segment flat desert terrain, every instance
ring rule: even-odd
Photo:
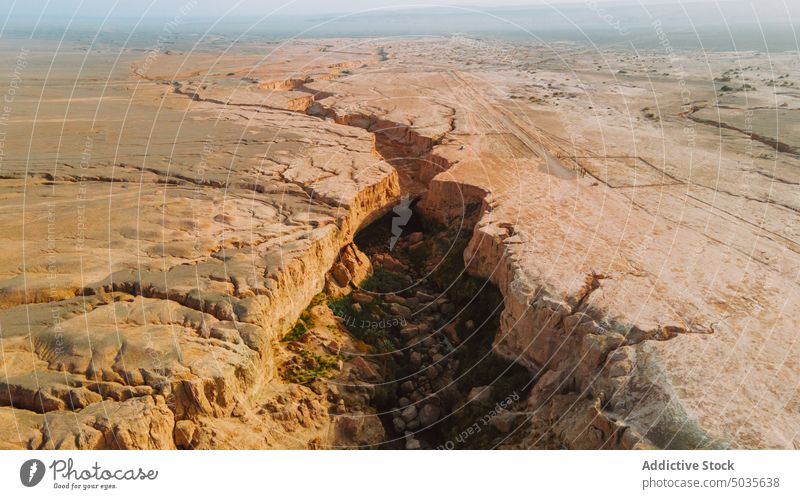
[[[658,46],[649,50],[457,36],[299,39],[222,44],[212,39],[155,50],[80,40],[1,40],[0,65],[4,69],[0,129],[0,447],[17,449],[472,448],[782,448],[800,448],[800,75],[796,52],[704,51]]]

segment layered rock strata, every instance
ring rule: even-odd
[[[150,78],[140,80],[132,94],[121,84],[100,100],[96,120],[63,128],[55,162],[46,150],[23,163],[26,134],[53,136],[42,116],[42,129],[18,127],[11,139],[3,182],[7,193],[3,221],[6,248],[2,282],[2,389],[0,415],[4,448],[197,448],[320,447],[351,443],[340,439],[325,396],[303,385],[281,382],[277,372],[278,341],[323,286],[326,275],[358,229],[380,215],[400,196],[397,172],[373,154],[371,134],[284,109],[213,102],[196,93],[188,99],[183,85]],[[117,112],[118,101],[131,102],[133,111],[122,125],[108,118]],[[43,101],[62,102],[56,85],[44,88]],[[68,112],[75,117],[95,110],[79,102]],[[131,76],[120,70],[115,77],[123,81]]]
[[[503,294],[505,306],[494,350],[529,367],[536,383],[526,404],[515,409],[531,426],[517,425],[506,445],[528,447],[557,444],[569,448],[626,448],[639,447],[686,448],[753,447],[797,447],[799,369],[789,353],[796,348],[797,306],[793,277],[798,267],[798,256],[776,239],[754,241],[770,255],[782,255],[780,265],[765,264],[695,228],[693,204],[683,204],[687,224],[673,222],[672,212],[653,211],[613,185],[582,176],[575,160],[561,161],[552,141],[540,141],[541,133],[533,124],[526,125],[490,96],[496,93],[485,82],[451,69],[404,69],[400,73],[364,74],[363,79],[336,83],[337,95],[320,101],[338,115],[338,108],[362,116],[390,116],[395,130],[411,127],[420,119],[431,119],[431,101],[451,104],[452,117],[439,121],[445,135],[429,135],[431,148],[419,155],[418,140],[390,162],[406,165],[408,156],[417,157],[413,165],[443,165],[421,194],[420,211],[450,226],[476,227],[463,259],[470,272],[493,281]],[[367,89],[380,85],[386,95],[422,79],[435,86],[434,97],[369,99]],[[437,129],[428,120],[418,130]]]

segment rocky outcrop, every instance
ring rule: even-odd
[[[124,144],[148,144],[151,159],[163,152],[166,162],[104,164],[96,161],[111,144],[96,142],[87,153],[63,151],[64,164],[54,176],[32,158],[28,172],[8,170],[9,196],[27,196],[23,219],[8,214],[2,221],[11,248],[24,248],[29,257],[21,276],[13,276],[18,260],[7,260],[4,267],[2,325],[2,417],[15,427],[2,435],[3,447],[58,448],[194,448],[327,447],[337,445],[338,426],[325,395],[300,384],[285,383],[278,374],[284,353],[278,342],[326,282],[326,275],[341,255],[358,257],[350,245],[354,233],[387,210],[400,193],[396,171],[373,155],[369,133],[291,112],[292,90],[272,92],[281,109],[218,98],[214,84],[176,83],[159,112],[147,102],[163,85],[155,81],[144,85],[146,97],[128,95],[138,113],[131,120],[150,119],[149,110],[165,135],[188,119],[204,120],[221,115],[221,125],[198,146],[176,139],[157,144],[136,135],[146,127],[133,127]],[[344,268],[351,279],[361,279],[369,269],[368,261]],[[49,236],[32,239],[24,236],[23,224],[29,233]],[[138,182],[137,193],[126,189],[127,182]],[[59,194],[50,203],[40,202],[51,192]],[[362,432],[377,434],[374,423]],[[360,442],[359,431],[345,433]],[[256,134],[245,134],[249,126],[256,127]],[[305,94],[303,108],[314,99]],[[293,128],[283,128],[288,115]],[[38,179],[26,188],[26,178]]]
[[[342,249],[337,261],[331,268],[326,277],[326,282],[325,291],[328,296],[336,296],[349,293],[354,285],[362,282],[373,273],[373,267],[370,258],[365,254],[354,244],[349,244]]]
[[[430,433],[467,394],[485,412],[472,414],[506,436],[507,447],[636,448],[797,447],[797,368],[791,353],[798,321],[793,297],[785,298],[798,259],[778,243],[758,241],[765,258],[754,261],[737,242],[727,244],[620,194],[626,183],[604,184],[570,170],[579,159],[560,162],[559,142],[520,118],[492,86],[441,65],[417,71],[414,65],[338,79],[344,69],[352,74],[363,62],[314,52],[313,77],[273,73],[250,60],[251,71],[220,76],[192,58],[185,73],[171,74],[168,56],[156,69],[123,76],[107,90],[118,100],[135,99],[125,133],[110,126],[120,110],[102,106],[92,128],[80,120],[65,130],[55,172],[50,151],[22,154],[34,136],[22,129],[6,141],[19,160],[4,171],[5,203],[25,208],[0,215],[7,251],[0,265],[2,357],[0,361],[0,443],[11,448],[262,448],[371,447],[394,431],[406,449],[427,448],[435,441]],[[460,234],[471,233],[462,264],[472,275],[493,282],[504,299],[496,329],[459,319],[458,301],[429,300],[432,288],[380,300],[354,287],[377,266],[409,275],[419,271],[389,254],[366,255],[352,244],[355,234],[390,210],[403,194],[416,211]],[[389,371],[366,356],[370,349],[313,300],[320,291],[351,301],[356,314],[376,308],[410,320],[399,332],[405,350],[392,359],[415,367],[390,403],[381,388]],[[525,367],[529,389],[520,401],[483,379],[450,398],[439,394],[463,365],[449,357],[470,350],[468,330],[492,334],[491,352]],[[420,262],[426,261],[424,237],[403,247]],[[677,207],[693,222],[708,216],[688,201]],[[456,272],[442,287],[470,293]],[[65,99],[54,87],[41,98],[54,106]],[[303,48],[288,47],[286,60],[305,61]],[[409,317],[436,304],[434,321]],[[214,123],[208,137],[185,123]],[[430,95],[408,95],[407,88],[427,88]],[[137,82],[135,95],[125,89],[130,77]],[[495,398],[512,400],[496,410]]]
[[[623,448],[655,446],[660,448],[797,447],[796,436],[780,429],[797,423],[796,403],[791,390],[798,371],[778,355],[763,363],[763,350],[777,354],[782,345],[791,345],[796,315],[779,313],[781,291],[793,286],[774,266],[753,263],[734,248],[673,222],[668,216],[653,212],[610,187],[582,177],[556,158],[564,153],[551,138],[536,140],[544,132],[524,123],[476,88],[478,78],[426,76],[419,72],[381,81],[383,91],[390,93],[419,78],[448,80],[448,88],[440,90],[440,101],[468,101],[463,107],[456,104],[452,131],[435,137],[427,151],[403,128],[430,113],[432,99],[405,99],[402,105],[369,101],[365,89],[377,84],[378,76],[365,77],[365,86],[347,85],[348,96],[321,101],[337,117],[346,111],[360,118],[352,123],[372,129],[375,115],[392,116],[390,127],[408,140],[410,148],[402,149],[396,139],[384,151],[399,171],[417,168],[421,159],[438,157],[446,167],[419,190],[418,210],[449,226],[476,227],[463,258],[469,272],[494,282],[504,296],[504,307],[493,350],[528,367],[535,384],[524,406],[515,410],[533,423],[525,437],[505,445],[526,447]],[[732,309],[727,305],[746,296],[759,306]],[[726,359],[726,377],[715,370],[720,358]],[[758,407],[758,411],[729,411],[729,407]],[[751,366],[764,365],[764,372],[754,376]],[[740,340],[755,348],[742,352]],[[794,254],[787,266],[796,268]],[[756,393],[779,393],[766,398]],[[482,119],[469,120],[478,111]]]

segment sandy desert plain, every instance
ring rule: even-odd
[[[13,449],[512,448],[800,448],[800,279],[800,71],[795,53],[673,51],[668,45],[637,51],[563,43],[510,42],[455,35],[446,37],[322,39],[119,49],[83,41],[5,40],[0,44],[3,104],[0,120],[0,447]]]

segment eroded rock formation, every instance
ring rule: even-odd
[[[488,413],[469,409],[485,402],[495,434],[481,446],[597,448],[672,447],[797,447],[799,370],[795,362],[796,295],[797,254],[775,234],[757,242],[759,259],[749,258],[740,240],[727,245],[700,229],[702,197],[684,203],[685,225],[647,202],[663,184],[650,182],[644,194],[627,194],[624,175],[601,177],[581,155],[565,152],[560,139],[540,128],[503,91],[526,77],[521,74],[466,73],[448,59],[420,65],[415,52],[427,42],[407,42],[360,60],[304,42],[289,46],[273,61],[238,54],[220,62],[206,53],[165,55],[145,64],[134,56],[108,76],[120,85],[91,89],[95,98],[64,112],[61,86],[43,89],[50,114],[13,131],[3,173],[5,253],[2,262],[0,444],[14,448],[274,448],[368,447],[395,440],[412,449],[459,437],[450,412],[481,420]],[[352,244],[357,233],[399,204],[410,208],[457,242],[459,267],[495,286],[502,298],[493,324],[483,328],[468,316],[471,300],[428,299],[448,285],[391,293],[374,304],[358,287],[379,267],[410,276],[432,272],[449,251],[422,252],[432,233],[398,247],[414,264]],[[393,360],[413,368],[404,381],[384,391],[395,380],[374,348],[348,332],[345,319],[317,297],[322,291],[327,299],[345,296],[351,308],[406,317],[428,308],[434,315],[410,320]],[[526,369],[525,390],[504,393],[488,379],[454,385],[465,367],[454,352],[471,352],[469,337],[490,339],[490,351]],[[71,146],[29,152],[28,143],[54,136]],[[130,101],[133,111],[120,126],[114,119]],[[97,116],[64,124],[63,114]],[[672,208],[680,199],[672,192],[665,203]],[[693,185],[674,171],[668,178]]]
[[[359,228],[382,214],[401,195],[395,170],[373,154],[370,133],[293,112],[294,95],[279,98],[285,109],[215,101],[202,95],[209,85],[159,83],[163,77],[148,77],[138,95],[119,89],[120,98],[134,100],[135,112],[124,134],[110,122],[96,120],[91,131],[79,125],[68,128],[62,141],[75,141],[86,133],[85,151],[61,151],[54,170],[46,153],[29,164],[5,171],[8,209],[3,221],[6,244],[1,316],[3,348],[2,442],[4,446],[42,448],[302,447],[338,445],[336,420],[330,418],[326,396],[302,385],[284,383],[277,375],[275,356],[281,354],[277,342],[325,284],[325,276]],[[21,152],[27,130],[20,129],[13,145]],[[135,164],[111,160],[121,154],[127,161],[140,153],[144,159]],[[205,131],[196,130],[194,123],[214,123]],[[153,128],[139,126],[152,118]]]

